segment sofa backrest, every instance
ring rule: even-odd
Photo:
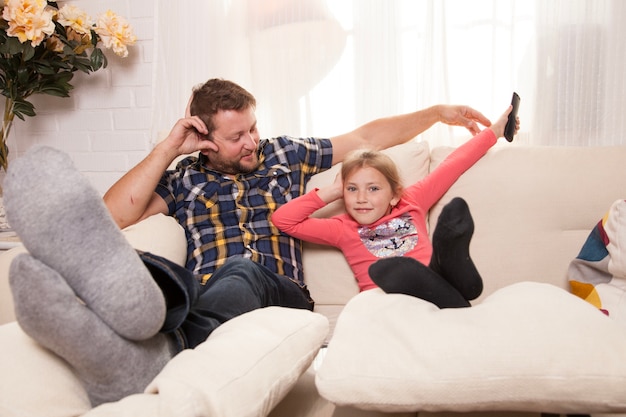
[[[566,274],[569,263],[577,256],[591,230],[607,212],[614,201],[626,198],[626,147],[564,147],[522,146],[498,144],[456,182],[429,214],[431,231],[442,208],[454,195],[467,199],[475,224],[475,232],[470,248],[472,257],[484,280],[485,289],[477,303],[498,289],[518,281],[537,281],[550,283],[569,290]],[[435,148],[431,153],[431,168],[435,167],[451,152],[453,148]]]
[[[495,290],[519,281],[533,281],[546,282],[568,289],[565,273],[570,261],[576,257],[589,233],[615,200],[626,197],[626,147],[545,147],[498,143],[474,166],[463,175],[432,209],[429,216],[429,225],[432,232],[442,207],[455,196],[463,197],[468,202],[475,224],[475,232],[470,246],[471,255],[484,280],[484,292],[474,303],[480,302]],[[326,315],[333,324],[345,303],[359,292],[354,278],[342,254],[335,249],[305,243],[304,262],[306,282],[316,302],[316,311]],[[399,166],[407,184],[415,181],[437,166],[455,148],[449,147],[436,147],[429,154],[427,143],[411,142],[388,151]],[[310,188],[333,181],[339,166],[316,176],[309,184]],[[315,215],[328,216],[340,211],[339,203],[320,211]]]

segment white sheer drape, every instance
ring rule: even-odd
[[[530,2],[526,0],[183,0],[175,2],[159,0],[157,10],[155,133],[168,129],[183,113],[192,85],[213,77],[230,78],[250,90],[258,99],[257,114],[262,135],[267,137],[281,134],[327,136],[342,133],[374,118],[407,112],[439,103],[469,104],[495,120],[508,105],[512,90],[521,94],[523,131],[515,142],[554,145],[596,145],[624,143],[625,88],[622,74],[626,59],[626,28],[621,24],[626,15],[626,4],[618,0],[571,0]],[[458,144],[468,136],[466,130],[438,125],[422,136],[433,144]]]
[[[622,24],[626,14],[626,3],[618,0],[602,0],[598,1],[576,1],[538,2],[536,17],[537,58],[536,79],[537,98],[535,102],[535,122],[533,126],[543,143],[560,145],[577,144],[593,145],[626,143],[624,111],[626,102],[624,76],[626,61],[626,27]]]

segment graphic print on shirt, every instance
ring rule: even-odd
[[[373,228],[365,226],[359,227],[358,232],[362,242],[371,254],[379,258],[394,256],[402,256],[414,248],[417,244],[418,240],[417,229],[413,223],[410,214],[406,213],[399,217],[392,219]]]

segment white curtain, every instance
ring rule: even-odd
[[[157,22],[154,137],[168,130],[183,113],[192,86],[215,76],[230,79],[250,90],[258,99],[257,117],[262,135],[327,136],[343,133],[372,119],[411,111],[440,103],[468,104],[495,120],[509,103],[513,90],[523,98],[520,113],[523,128],[515,143],[554,145],[601,145],[624,144],[625,85],[622,76],[626,62],[626,27],[621,23],[626,17],[626,3],[619,0],[557,0],[530,2],[526,0],[182,0],[176,2],[158,0]],[[438,124],[421,137],[433,144],[459,144],[468,137],[466,130]]]

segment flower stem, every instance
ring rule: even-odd
[[[3,119],[1,132],[0,153],[0,168],[6,171],[8,167],[8,155],[9,151],[7,142],[8,142],[9,135],[15,115],[13,109],[14,103],[12,99],[6,96],[5,101],[4,115]]]

